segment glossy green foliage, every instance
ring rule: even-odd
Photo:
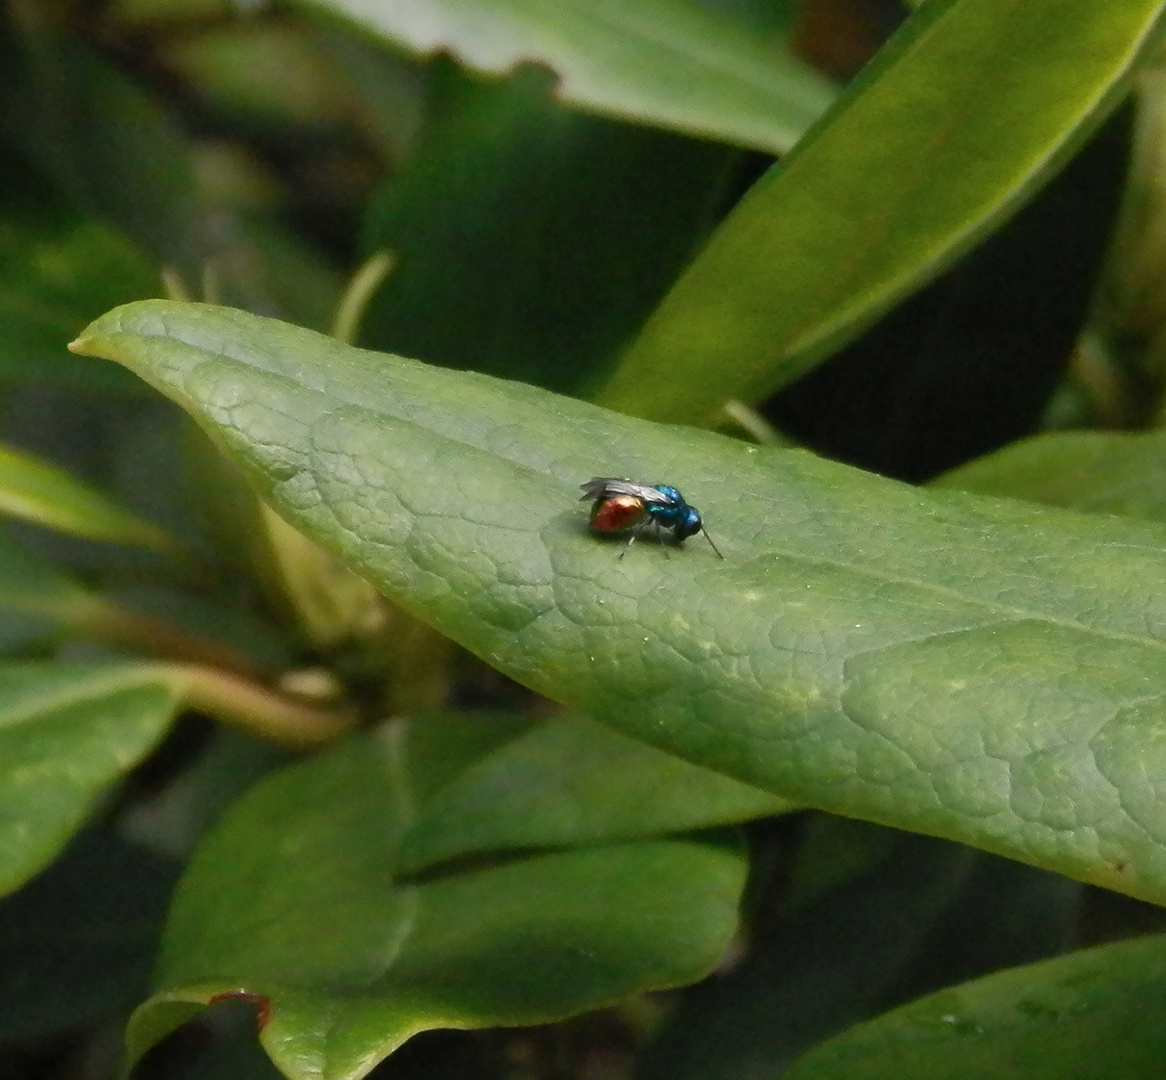
[[[43,526],[89,539],[164,548],[172,543],[161,529],[137,517],[106,496],[39,458],[0,444],[0,512],[24,519]]]
[[[144,664],[83,664],[10,662],[0,666],[0,895],[10,892],[46,865],[68,841],[106,791],[157,745],[171,721],[178,698],[162,674]]]
[[[391,252],[394,268],[373,299],[363,322],[361,341],[370,347],[535,383],[562,392],[577,392],[598,385],[626,340],[635,333],[714,224],[739,152],[727,147],[580,114],[554,100],[546,73],[527,70],[501,84],[480,85],[444,64],[429,71],[436,88],[430,120],[404,166],[389,177],[371,202],[365,225],[365,248]]]
[[[961,254],[1019,205],[1109,112],[1127,90],[1132,70],[1156,37],[1162,0],[1124,0],[1099,5],[1093,0],[929,0],[857,79],[828,119],[767,177],[755,186],[660,306],[602,396],[603,404],[642,416],[676,422],[707,422],[730,397],[752,402],[787,384]]]
[[[1043,434],[1013,445],[954,470],[935,481],[932,486],[1024,499],[1049,505],[1161,521],[1166,520],[1166,435],[1160,432],[1133,433],[1125,432],[1084,431]]]
[[[446,51],[469,68],[495,75],[507,74],[522,62],[544,65],[557,75],[561,99],[587,110],[776,153],[785,152],[827,107],[833,95],[828,82],[760,32],[753,33],[686,0],[485,0],[429,0],[403,5],[354,0],[301,0],[303,6],[339,16],[368,32],[422,55]]]
[[[411,738],[422,746],[415,754],[427,763],[427,775],[446,771],[451,753],[459,745],[481,749],[483,729],[502,728],[492,738],[504,740],[484,754],[479,754],[427,796],[426,808],[405,835],[398,853],[399,864],[412,871],[469,853],[571,846],[642,838],[766,817],[792,809],[787,801],[684,761],[574,714],[515,728],[512,723],[502,726],[500,719],[440,714],[422,721]]]
[[[233,808],[198,851],[176,897],[164,939],[156,995],[136,1012],[127,1038],[134,1058],[203,1005],[229,996],[260,1002],[261,1042],[289,1078],[359,1078],[413,1034],[436,1027],[473,1027],[543,1022],[606,1003],[633,991],[692,981],[717,961],[734,928],[745,863],[738,853],[708,842],[661,840],[534,855],[412,880],[397,874],[396,851],[411,823],[426,812],[428,790],[455,763],[435,740],[414,757],[411,733],[394,723],[377,735],[356,737],[262,782]]]
[[[1011,970],[935,994],[858,1027],[813,1051],[783,1075],[792,1080],[893,1080],[924,1076],[932,1080],[984,1080],[991,1077],[1020,1076],[1034,1080],[1152,1080],[1161,1075],[1166,1039],[1160,1020],[1166,1001],[1166,938],[1151,937],[1078,953],[1028,967]]]
[[[87,330],[76,348],[128,364],[185,407],[250,471],[278,508],[406,606],[517,680],[652,744],[800,803],[962,841],[1143,897],[1166,899],[1166,842],[1156,810],[1166,767],[1157,733],[1166,699],[1166,537],[1158,526],[945,492],[926,493],[797,452],[763,450],[719,437],[656,426],[532,388],[351,349],[313,333],[224,309],[146,301],[109,314]],[[619,561],[616,548],[588,534],[577,485],[604,473],[674,483],[700,508],[725,557],[722,562],[699,537],[672,553],[645,542]]]

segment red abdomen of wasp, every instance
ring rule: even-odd
[[[631,495],[617,495],[598,501],[593,508],[590,520],[590,528],[597,532],[619,532],[628,530],[641,523],[648,513],[643,501]]]

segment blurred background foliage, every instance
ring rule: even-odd
[[[329,331],[360,267],[380,252],[358,317],[339,326],[364,346],[588,396],[602,386],[618,356],[716,225],[908,14],[895,0],[700,0],[717,19],[786,57],[781,89],[766,88],[751,111],[772,116],[770,93],[786,96],[780,122],[717,140],[716,117],[676,117],[676,86],[643,86],[615,105],[597,90],[605,78],[571,64],[599,42],[585,37],[535,63],[429,46],[419,30],[361,25],[342,4],[212,0],[7,0],[0,8],[0,397],[2,509],[14,515],[0,540],[0,646],[11,659],[98,659],[151,652],[245,674],[283,672],[283,688],[327,705],[338,688],[404,710],[445,700],[538,713],[528,694],[409,622],[255,504],[246,485],[177,412],[120,368],[71,355],[63,346],[90,320],[118,303],[158,295],[205,299]],[[755,862],[748,894],[749,942],[727,975],[547,1028],[420,1035],[377,1070],[386,1077],[750,1079],[772,1076],[821,1039],[901,1002],[978,974],[1164,926],[1157,909],[949,844],[806,814],[764,819],[748,827]],[[1134,105],[1121,107],[1026,206],[977,248],[810,374],[744,415],[749,428],[906,481],[924,481],[1041,429],[1156,425],[1164,376],[1166,237],[1160,185],[1163,76],[1150,72]],[[220,811],[289,754],[249,734],[219,729],[194,710],[132,751],[137,768],[81,814],[85,826],[51,867],[0,903],[0,1075],[18,1080],[99,1080],[116,1075],[125,1014],[145,995],[159,929],[179,867]],[[276,1074],[254,1043],[252,1011],[233,1004],[177,1032],[140,1066],[141,1077],[258,1078]]]

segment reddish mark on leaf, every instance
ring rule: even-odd
[[[257,1028],[261,1033],[267,1024],[270,1017],[271,1005],[269,996],[248,992],[241,989],[237,989],[214,995],[207,1001],[208,1007],[227,1001],[243,1001],[256,1006],[256,1022]]]

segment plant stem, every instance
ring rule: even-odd
[[[221,670],[187,664],[163,664],[187,707],[261,738],[272,740],[293,748],[308,748],[330,742],[354,727],[358,718],[354,710],[321,705],[308,699],[291,696]]]

